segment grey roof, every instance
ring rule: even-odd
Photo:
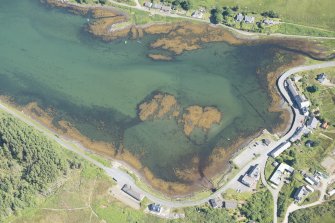
[[[243,177],[242,179],[242,183],[246,185],[247,186],[251,187],[252,186],[258,181],[259,177],[259,170],[260,170],[258,166],[258,164],[255,165],[250,167],[247,172]]]
[[[140,193],[137,192],[132,189],[131,186],[130,186],[126,184],[122,187],[121,191],[122,190],[123,191],[133,198],[138,201],[141,201],[141,197]]]
[[[215,199],[210,199],[209,202],[210,204],[213,208],[218,207],[217,203],[216,203]]]
[[[152,8],[159,9],[163,8],[162,7],[162,4],[157,3],[153,3]]]
[[[149,8],[152,7],[153,4],[150,2],[146,2],[145,1],[144,6]]]
[[[266,145],[268,146],[271,142],[270,140],[265,138],[266,139],[262,139],[262,142]]]
[[[244,17],[241,13],[240,13],[236,15],[236,21],[239,22],[243,21]]]
[[[170,11],[171,9],[171,7],[169,6],[164,6],[164,5],[160,8],[164,11]]]
[[[272,24],[275,22],[272,20],[268,19],[264,19],[263,21],[264,23],[270,25],[268,24]]]
[[[255,17],[251,16],[247,16],[247,14],[244,19],[246,23],[254,23]]]
[[[322,83],[323,82],[327,79],[327,75],[324,73],[322,73],[317,76],[317,80]]]
[[[298,188],[294,195],[295,200],[300,201],[304,198],[302,197],[305,197],[308,193],[307,188],[306,190],[305,186],[302,186]]]
[[[313,116],[311,117],[310,118],[307,122],[307,127],[313,129],[317,128],[317,127],[319,123],[319,121]]]

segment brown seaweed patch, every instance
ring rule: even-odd
[[[161,54],[148,54],[148,57],[154,60],[167,61],[171,61],[173,58],[169,56]]]
[[[185,194],[190,192],[191,188],[190,186],[185,184],[173,182],[167,182],[163,180],[156,178],[150,170],[146,167],[143,170],[144,175],[146,179],[150,182],[153,187],[161,191],[163,191],[167,193],[167,194],[171,196],[175,196]]]
[[[64,8],[68,10],[70,12],[74,14],[85,15],[87,15],[90,10],[90,8],[88,7],[82,7],[81,5],[71,4],[70,3],[66,1],[52,0],[40,0],[41,3],[46,3],[49,5],[60,8]]]
[[[138,111],[139,109],[139,111],[138,115],[141,120],[144,121],[151,118],[162,118],[168,114],[170,113],[170,114],[174,115],[178,108],[177,102],[174,96],[167,94],[157,93],[159,94],[154,95],[152,99],[139,105]]]
[[[152,24],[149,26],[147,26],[143,27],[143,31],[148,34],[154,35],[157,34],[167,34],[173,30],[176,26],[175,24],[167,23],[169,24],[164,23],[166,24]]]
[[[217,108],[211,107],[203,107],[196,105],[195,105],[187,108],[186,107],[186,111],[183,115],[183,117],[182,121],[184,125],[184,131],[185,135],[189,136],[196,127],[200,128],[205,131],[209,130],[212,126],[214,124],[219,124],[221,120],[221,113]]]
[[[202,43],[214,42],[223,41],[228,42],[231,44],[240,44],[243,42],[238,39],[231,33],[219,27],[214,27],[210,25],[190,23],[188,22],[184,22],[177,25],[171,25],[171,31],[167,34],[153,42],[149,45],[153,48],[161,48],[172,52],[176,54],[180,54],[186,51],[195,50],[201,48]],[[152,25],[151,28],[155,26],[156,25]]]
[[[118,151],[118,152],[113,144],[107,143],[100,141],[94,141],[84,136],[69,122],[62,120],[57,122],[57,126],[54,125],[53,121],[53,117],[56,113],[55,109],[50,108],[43,110],[36,102],[32,102],[24,106],[19,106],[13,103],[10,97],[0,96],[1,100],[4,101],[14,107],[23,112],[31,117],[57,134],[61,135],[66,138],[78,142],[85,147],[98,154],[103,155],[109,158],[114,158],[125,162],[125,166],[129,166],[133,172],[134,169],[135,172],[144,176],[143,180],[155,190],[156,190],[170,196],[185,195],[196,189],[195,185],[190,185],[186,184],[166,181],[156,178],[152,172],[148,168],[143,166],[139,159],[125,148],[121,146]]]
[[[186,40],[181,36],[177,36],[173,38],[161,38],[157,40],[150,45],[153,48],[161,48],[172,52],[176,54],[180,54],[184,52],[185,51],[195,50],[201,48],[201,47],[197,41],[196,39],[190,39]]]

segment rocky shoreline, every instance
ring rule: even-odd
[[[52,6],[65,9],[69,12],[85,16],[89,16],[93,19],[85,28],[90,34],[105,41],[112,41],[121,38],[139,39],[145,35],[152,35],[157,37],[149,46],[153,49],[162,49],[176,56],[184,52],[202,48],[205,43],[216,42],[226,42],[233,45],[240,44],[256,44],[261,43],[276,44],[283,47],[286,50],[298,51],[305,50],[309,54],[316,56],[323,56],[318,54],[319,49],[315,50],[318,45],[310,42],[289,39],[283,40],[268,38],[258,38],[238,35],[221,27],[206,24],[202,24],[190,22],[166,23],[156,23],[140,26],[128,23],[128,16],[124,13],[116,9],[110,7],[94,6],[84,6],[63,1],[57,0],[41,0],[42,2]],[[115,145],[109,144],[102,142],[95,142],[87,138],[65,121],[61,121],[58,123],[61,128],[56,128],[52,121],[52,112],[48,111],[44,111],[35,104],[30,104],[23,109],[28,113],[31,114],[45,125],[56,130],[61,134],[65,135],[78,141],[88,148],[102,155],[125,161],[135,169],[145,176],[146,181],[154,188],[169,195],[184,195],[200,189],[206,179],[217,175],[218,170],[229,170],[229,161],[235,152],[245,144],[246,139],[242,137],[238,138],[229,150],[221,147],[215,148],[207,162],[203,163],[196,157],[192,157],[192,168],[188,170],[176,170],[177,175],[181,178],[194,182],[194,185],[189,185],[164,181],[156,178],[148,168],[143,166],[137,157],[133,155],[125,148],[115,148]],[[282,124],[273,129],[277,132],[284,132],[288,125],[291,119],[289,110],[281,108],[281,98],[275,85],[277,78],[283,70],[294,65],[304,63],[304,58],[296,56],[287,66],[278,68],[273,71],[269,71],[266,76],[267,87],[272,99],[271,107],[268,110],[272,112],[281,112]],[[171,61],[173,57],[156,54],[148,54],[147,56],[154,60]],[[199,175],[199,164],[203,172]]]

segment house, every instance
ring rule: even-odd
[[[317,81],[321,82],[319,83],[324,83],[327,79],[327,77],[325,73],[320,73],[322,74],[317,75]]]
[[[314,185],[314,183],[309,177],[305,177],[304,180],[311,185]]]
[[[216,208],[218,208],[218,205],[215,199],[211,199],[210,198],[209,203],[211,206],[211,207]]]
[[[270,156],[273,156],[271,157],[276,158],[278,156],[292,145],[291,144],[290,142],[284,142],[278,146],[270,152]]]
[[[203,10],[198,10],[192,13],[192,17],[195,18],[202,19],[204,14],[202,11]]]
[[[162,8],[162,4],[157,3],[153,3],[152,6],[152,8],[157,9],[161,9]]]
[[[151,203],[148,207],[149,210],[153,212],[160,213],[161,212],[161,208],[160,204],[158,204],[153,203],[152,205]]]
[[[164,4],[161,8],[162,11],[166,12],[170,12],[171,11],[171,7],[170,6],[166,6]]]
[[[293,196],[296,202],[300,202],[302,199],[308,195],[308,192],[306,188],[304,187],[306,186],[302,186],[298,188],[294,194],[294,196]]]
[[[310,107],[310,102],[308,101],[304,95],[300,95],[297,90],[295,85],[289,78],[286,82],[287,84],[288,90],[291,96],[291,97],[302,113],[303,114],[306,116],[309,114],[308,109],[309,105]]]
[[[249,187],[251,187],[255,185],[259,179],[260,175],[260,170],[258,164],[255,165],[250,167],[246,174],[243,177],[241,181],[243,184]]]
[[[238,202],[236,201],[229,200],[231,201],[227,200],[224,200],[226,201],[223,201],[223,207],[227,209],[236,209],[238,205]]]
[[[244,19],[245,23],[254,23],[255,21],[255,17],[249,16],[246,15]]]
[[[300,109],[309,107],[311,103],[310,104],[310,100],[309,102],[304,95],[299,95],[296,97],[296,101]]]
[[[145,7],[150,8],[152,7],[153,3],[151,2],[145,2],[144,5]]]
[[[294,168],[290,166],[285,163],[281,163],[274,172],[271,177],[270,180],[274,185],[278,186],[280,183],[283,175],[286,173],[292,174],[294,170]]]
[[[304,180],[308,183],[312,185],[319,185],[320,181],[320,179],[314,176],[310,176],[306,174]]]
[[[240,13],[236,15],[235,20],[236,22],[240,22],[243,21],[244,17],[243,14]]]
[[[264,18],[263,23],[267,25],[271,25],[274,24],[274,21],[270,19],[265,19]]]
[[[133,190],[132,187],[126,184],[120,189],[124,192],[133,198],[137,201],[141,201],[142,199],[141,194]]]
[[[262,139],[262,143],[267,146],[269,146],[271,142],[269,139]]]
[[[306,125],[308,128],[312,130],[312,129],[316,129],[319,124],[319,121],[313,116],[311,116],[307,122]]]

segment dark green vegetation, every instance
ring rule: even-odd
[[[273,199],[271,194],[268,190],[264,189],[260,190],[262,191],[256,193],[247,200],[247,203],[242,206],[241,210],[241,214],[245,215],[249,220],[253,220],[260,223],[271,223],[273,220]]]
[[[179,8],[179,7],[187,11],[188,10],[192,7],[191,2],[188,0],[162,0],[160,1],[166,4],[171,4],[175,10],[176,9]]]
[[[37,201],[36,196],[46,193],[46,189],[61,176],[66,174],[68,169],[68,161],[57,145],[47,139],[38,132],[12,117],[0,112],[0,197],[0,220],[13,214],[19,214],[25,208],[35,206]]]
[[[310,93],[314,93],[318,91],[318,87],[314,85],[306,87],[306,90]]]
[[[314,223],[318,222],[323,223],[333,223],[335,218],[335,201],[329,201],[329,202],[313,207],[296,211],[289,215],[289,223]]]
[[[237,6],[232,7],[226,6],[224,7],[217,7],[211,10],[211,21],[216,24],[218,24],[222,23],[228,26],[248,31],[261,32],[269,31],[263,23],[263,20],[267,18],[277,18],[280,16],[279,15],[271,10],[269,11],[262,12],[261,14],[257,14],[253,12],[242,10]],[[237,21],[237,16],[238,14],[242,14],[243,16],[247,16],[254,17],[255,21],[251,23],[247,23],[243,20],[241,21]]]

